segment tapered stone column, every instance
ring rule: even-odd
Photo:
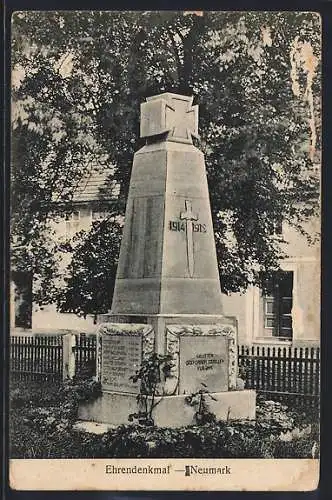
[[[135,153],[126,211],[125,223],[112,306],[112,315],[136,315],[140,316],[167,315],[222,315],[221,293],[208,189],[203,153],[192,144],[192,136],[198,136],[198,106],[192,106],[192,97],[166,93],[148,99],[141,106],[141,137],[146,138],[146,145]]]

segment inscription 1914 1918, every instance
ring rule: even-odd
[[[197,222],[198,218],[198,214],[195,214],[192,210],[192,204],[191,200],[185,200],[185,211],[180,213],[180,221],[169,221],[169,229],[173,231],[186,231],[188,234],[192,232],[206,233],[206,225]]]
[[[172,231],[176,231],[181,232],[181,231],[185,232],[186,230],[186,223],[181,221],[169,221],[169,229]],[[207,232],[206,225],[204,224],[196,223],[192,222],[192,230],[195,234],[195,232],[201,233],[205,233]]]

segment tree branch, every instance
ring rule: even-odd
[[[171,42],[175,58],[176,62],[177,70],[178,81],[180,79],[181,71],[182,67],[180,58],[177,47],[175,41],[173,37],[173,33],[171,29],[167,26],[166,29],[169,36],[169,38]]]

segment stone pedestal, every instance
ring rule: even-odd
[[[129,324],[144,324],[151,325],[155,333],[155,351],[161,354],[165,353],[166,339],[166,329],[168,325],[216,325],[221,324],[225,327],[232,328],[232,331],[237,332],[237,322],[235,317],[228,317],[216,314],[148,314],[144,315],[128,314],[114,314],[110,313],[97,316],[99,325],[108,323]],[[237,343],[237,336],[234,332],[234,342]]]
[[[186,397],[206,387],[214,398],[208,401],[209,409],[219,420],[246,419],[255,419],[256,391],[237,390],[237,351],[235,327],[229,324],[183,324],[167,324],[164,330],[161,353],[171,355],[173,367],[167,377],[160,382],[155,400],[156,405],[152,413],[155,425],[174,427],[195,423],[195,409],[186,403]],[[99,327],[97,347],[97,377],[102,383],[102,396],[93,402],[81,404],[79,410],[79,418],[116,425],[127,423],[129,415],[138,412],[141,408],[136,396],[140,393],[139,383],[134,383],[129,379],[139,368],[143,359],[148,360],[156,350],[156,335],[153,326],[145,324],[103,323]],[[149,405],[152,397],[147,397]]]
[[[120,425],[128,422],[128,415],[137,412],[138,407],[135,395],[120,393],[109,392],[105,391],[102,396],[98,400],[81,405],[79,409],[79,418],[82,420],[88,420],[115,425]],[[233,391],[213,393],[213,396],[216,401],[211,401],[209,409],[213,412],[218,420],[225,420],[255,419],[256,392],[252,390],[242,390],[240,391]],[[153,411],[153,417],[155,425],[159,427],[166,427],[175,428],[183,426],[195,424],[195,409],[186,403],[184,394],[175,396],[168,396],[158,397],[154,400],[157,404]]]

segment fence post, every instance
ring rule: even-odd
[[[62,377],[65,381],[67,378],[72,379],[75,375],[75,355],[74,348],[76,344],[76,339],[75,334],[65,334],[63,337],[63,356],[62,360],[63,366],[63,370]]]
[[[101,368],[102,348],[102,336],[99,330],[96,333],[96,373],[95,380],[100,382],[102,377],[101,376],[102,368]]]

